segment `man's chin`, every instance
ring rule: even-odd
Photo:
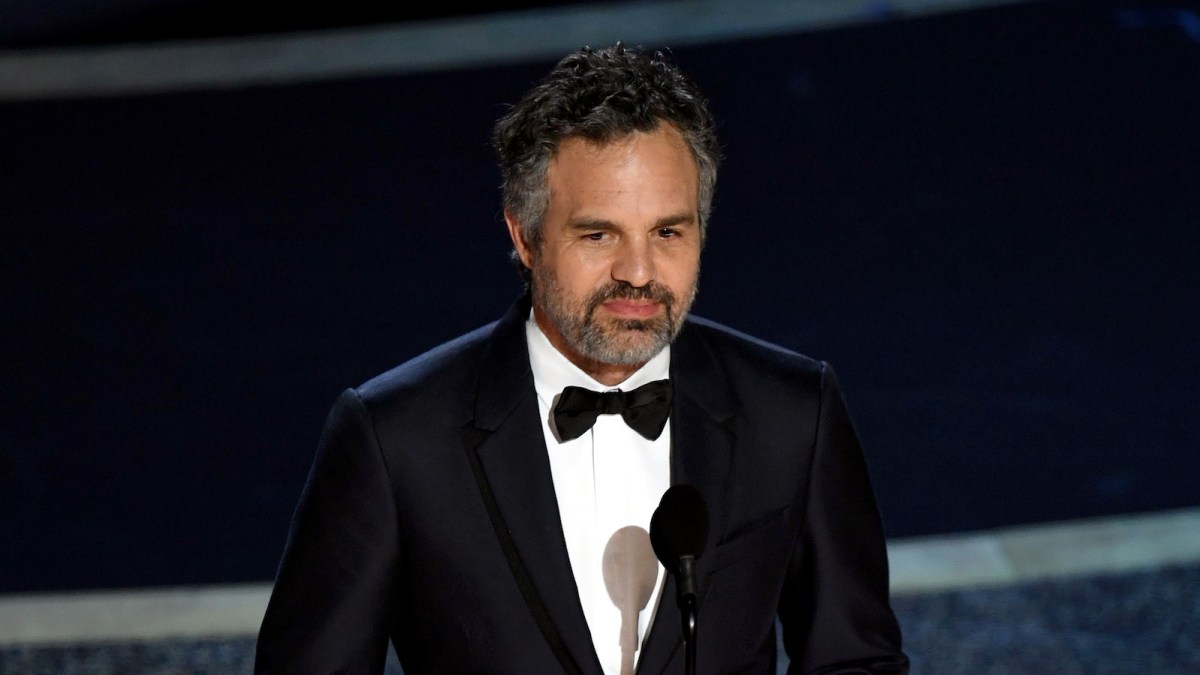
[[[625,320],[618,326],[608,326],[597,339],[585,340],[588,355],[599,362],[617,365],[637,365],[648,361],[660,352],[669,342],[668,336],[663,335],[661,322]]]

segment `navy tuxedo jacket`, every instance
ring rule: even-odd
[[[502,318],[342,394],[334,405],[297,512],[257,644],[256,673],[382,673],[390,638],[407,675],[485,673],[535,675],[567,672],[602,675],[578,597],[563,535],[525,342],[526,297]],[[827,365],[692,317],[672,345],[672,484],[689,483],[701,489],[710,511],[710,535],[699,569],[698,662],[698,674],[775,674],[777,614],[793,673],[902,673],[908,669],[890,604],[884,539],[864,459],[833,374]],[[638,660],[638,675],[684,672],[684,652],[673,581],[669,581]]]

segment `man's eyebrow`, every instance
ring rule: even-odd
[[[695,224],[696,218],[695,213],[679,213],[659,219],[655,224],[655,228],[664,228]]]
[[[568,223],[568,228],[572,230],[581,231],[610,231],[618,229],[617,225],[612,221],[601,219],[580,219]]]
[[[574,231],[611,231],[619,229],[618,225],[612,221],[601,219],[585,219],[569,221],[567,227]],[[663,217],[655,221],[654,228],[661,228],[681,226],[694,224],[696,220],[695,214],[685,212]]]

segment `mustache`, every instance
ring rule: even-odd
[[[668,310],[672,308],[675,302],[675,296],[668,287],[653,281],[645,285],[636,287],[626,282],[618,282],[614,281],[595,291],[588,299],[588,309],[589,313],[605,302],[616,299],[631,300],[649,300],[657,302],[665,306]]]

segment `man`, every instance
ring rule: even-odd
[[[684,659],[674,581],[654,559],[646,532],[661,494],[672,484],[693,484],[706,502],[711,524],[697,567],[699,598],[697,665],[700,673],[775,673],[777,615],[793,672],[898,673],[908,670],[889,599],[883,537],[862,454],[831,370],[824,364],[687,315],[694,296],[719,155],[711,117],[694,85],[663,58],[619,46],[569,55],[496,126],[496,141],[504,177],[505,220],[530,291],[505,317],[342,394],[333,409],[296,516],[258,642],[257,672],[381,672],[390,638],[408,675],[435,673],[683,673]]]

